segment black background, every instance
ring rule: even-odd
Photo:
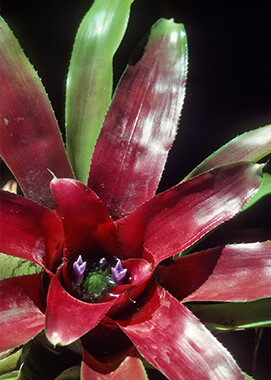
[[[270,12],[268,2],[241,2],[234,1],[204,2],[168,0],[135,0],[132,10],[128,32],[115,60],[116,82],[124,69],[133,49],[155,21],[161,17],[174,18],[176,22],[184,22],[188,36],[189,56],[189,71],[187,83],[187,93],[181,120],[179,133],[169,158],[160,187],[161,191],[175,184],[207,156],[223,144],[242,132],[271,123],[271,62],[270,43],[271,39]],[[42,79],[62,129],[64,125],[64,105],[65,83],[72,46],[76,31],[81,19],[92,3],[88,0],[67,1],[63,0],[40,2],[17,0],[1,0],[1,14],[9,24]],[[254,330],[226,335],[223,339],[243,369],[249,372]],[[265,329],[260,346],[256,378],[261,380],[271,378],[271,366],[269,358],[271,338],[270,329]],[[250,227],[270,227],[270,198],[259,203],[248,219],[240,223],[248,223]]]

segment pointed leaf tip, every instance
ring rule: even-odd
[[[215,167],[238,161],[250,161],[257,162],[271,153],[271,125],[266,125],[266,126],[255,129],[238,136],[231,140],[209,156],[191,172],[188,175],[185,179],[191,178]]]
[[[93,156],[88,184],[95,191],[106,206],[114,220],[120,218],[132,212],[140,205],[154,196],[170,149],[175,137],[185,94],[185,88],[187,68],[187,56],[186,35],[182,24],[177,24],[170,20],[160,19],[152,28],[144,54],[137,63],[128,67],[119,84],[110,107],[106,115],[102,130],[97,142]]]
[[[180,38],[186,42],[187,37],[184,25],[181,23],[176,23],[173,18],[169,19],[161,18],[153,25],[152,30],[153,35],[157,34],[168,35],[170,36],[170,42],[173,43],[177,43],[177,42]]]

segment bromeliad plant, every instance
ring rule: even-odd
[[[155,195],[168,153],[174,139],[184,98],[187,67],[186,34],[183,25],[162,18],[153,26],[143,57],[129,66],[121,79],[111,102],[113,56],[124,34],[132,0],[96,0],[78,30],[68,75],[66,104],[67,158],[54,116],[41,83],[3,19],[0,23],[0,145],[1,155],[16,177],[25,197],[1,191],[0,252],[36,263],[43,270],[37,273],[5,278],[0,281],[1,304],[0,309],[1,351],[9,350],[30,340],[43,329],[53,346],[72,344],[80,339],[82,352],[81,379],[143,379],[147,377],[142,365],[142,357],[170,379],[243,379],[244,375],[229,353],[190,310],[194,310],[212,328],[233,328],[268,324],[267,311],[271,294],[271,243],[238,244],[180,256],[209,232],[241,211],[258,191],[259,197],[270,190],[270,176],[266,173],[262,176],[262,165],[254,163],[271,152],[271,127],[267,126],[237,137],[212,155],[183,181],[168,191]],[[248,305],[255,311],[243,318],[240,310]],[[234,315],[230,325],[226,315]]]

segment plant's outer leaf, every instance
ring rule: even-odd
[[[213,270],[220,255],[221,251],[220,249],[214,250],[204,251],[186,255],[168,263],[167,265],[159,265],[156,270],[155,275],[158,282],[162,286],[176,298],[180,300],[188,296],[198,288],[206,281]]]
[[[50,342],[54,345],[58,344],[67,345],[74,342],[80,337],[96,326],[114,303],[115,299],[109,302],[91,303],[84,302],[71,296],[64,288],[61,283],[61,267],[51,281],[48,294],[47,301],[45,328],[46,334]]]
[[[0,131],[0,153],[17,179],[26,197],[48,207],[53,207],[53,200],[49,185],[52,175],[48,172],[49,168],[56,176],[65,177],[73,177],[54,115],[46,94],[39,78],[25,56],[17,41],[2,18],[0,18]]]
[[[0,253],[0,280],[11,277],[38,273],[42,270],[41,266],[40,266],[36,264],[31,261],[27,260],[17,257],[10,256],[3,253]]]
[[[81,370],[82,376],[82,380],[97,380],[95,379],[104,380],[127,380],[125,379],[134,380],[148,380],[147,374],[146,374],[143,363],[135,354],[129,353],[121,359],[119,358],[110,358],[110,364],[118,367],[108,373],[105,369],[102,365],[102,371],[99,371],[92,368],[92,365],[95,360],[85,349],[83,355],[82,369]],[[133,347],[131,351],[135,351]]]
[[[118,321],[119,326],[132,341],[142,355],[146,359],[169,378],[174,379],[189,380],[193,378],[200,379],[245,379],[231,356],[226,350],[185,306],[180,303],[162,288],[157,285],[153,293],[143,306],[128,318],[123,320]]]
[[[37,334],[44,326],[44,315],[41,310],[43,306],[42,303],[42,295],[40,274],[30,275],[5,279],[0,281],[0,297],[1,301],[0,306],[0,328],[1,332],[0,351],[4,351],[10,348],[15,347],[27,341]]]
[[[51,182],[51,186],[54,197],[56,211],[63,224],[65,235],[65,242],[67,253],[71,253],[77,249],[77,255],[82,254],[90,253],[94,251],[102,250],[105,254],[112,254],[118,256],[117,240],[115,227],[110,218],[106,209],[94,192],[79,181],[68,179],[55,179]]]
[[[166,265],[161,265],[157,267],[156,274],[156,278],[160,284],[164,287],[176,298],[185,302],[190,300],[201,301],[231,301],[236,302],[241,301],[254,300],[258,298],[271,297],[270,263],[271,255],[271,242],[263,243],[237,244],[207,250],[187,255],[179,258]]]
[[[63,240],[63,230],[60,222],[54,211],[52,211],[18,195],[13,194],[5,191],[0,191],[0,212],[1,216],[0,223],[0,251],[10,255],[20,257],[34,262],[45,268],[52,270],[55,264],[60,258],[62,254]]]
[[[263,175],[263,180],[259,190],[256,194],[245,206],[243,210],[245,210],[252,206],[262,198],[267,195],[271,194],[271,174],[264,172]]]
[[[218,301],[241,302],[245,302],[267,297],[271,297],[271,242],[255,243],[230,245],[223,248],[215,248],[212,250],[222,252],[211,274],[202,285],[182,301]],[[206,251],[205,254],[208,255],[210,251]]]
[[[15,370],[17,371],[14,371],[10,373],[1,375],[0,378],[0,380],[19,380],[18,375],[19,375],[19,371]]]
[[[240,211],[246,203],[256,192],[260,186],[261,180],[258,164],[238,163],[218,168],[182,183],[167,191],[158,195],[139,208],[132,214],[116,222],[121,242],[123,254],[129,254],[133,257],[141,257],[144,243],[145,252],[142,257],[148,259],[148,251],[156,265],[161,261],[183,250],[192,245],[209,231],[232,217]]]
[[[247,328],[266,327],[271,326],[271,316],[270,312],[271,308],[271,300],[269,298],[248,302],[189,302],[185,304],[210,330],[231,330]]]
[[[19,349],[7,357],[6,358],[0,359],[0,375],[6,374],[16,369],[22,351],[23,350]]]
[[[80,366],[74,366],[72,367],[71,367],[62,372],[55,380],[78,380],[80,377]]]
[[[246,380],[255,380],[253,377],[249,375],[244,372],[242,372],[242,373],[245,377]]]
[[[187,66],[187,51],[185,30],[182,24],[176,24],[171,20],[161,19],[153,26],[147,47],[144,55],[136,65],[128,67],[117,89],[111,106],[108,112],[94,151],[88,184],[98,195],[106,206],[113,218],[117,219],[132,212],[144,202],[154,196],[166,161],[168,152],[175,138],[178,121],[184,98]]]
[[[123,37],[128,21],[130,7],[133,0],[96,0],[83,20],[79,28],[74,46],[67,81],[66,110],[67,140],[67,151],[77,178],[86,184],[88,178],[91,156],[106,112],[110,103],[112,94],[113,74],[113,69],[112,65],[113,57]]]
[[[209,170],[215,167],[234,162],[241,161],[251,161],[256,162],[271,153],[271,125],[267,125],[267,126],[250,131],[238,136],[220,148],[212,154],[193,170],[186,178],[190,178]]]

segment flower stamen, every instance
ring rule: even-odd
[[[126,275],[127,269],[122,266],[121,260],[114,256],[112,257],[103,257],[96,262],[91,263],[87,261],[84,262],[80,254],[77,260],[73,264],[73,287],[80,298],[88,302],[96,302],[98,301],[118,285],[119,285]]]

